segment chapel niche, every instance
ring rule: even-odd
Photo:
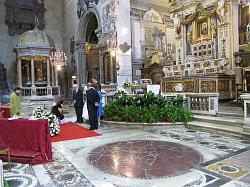
[[[39,30],[43,30],[45,26],[44,15],[45,11],[44,4],[44,0],[6,0],[4,4],[6,8],[5,24],[8,26],[8,32],[10,36],[19,35],[25,32],[26,31],[31,30],[35,27],[34,18],[34,17],[38,17],[39,23]]]

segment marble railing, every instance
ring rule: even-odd
[[[219,105],[218,101],[219,97],[219,93],[186,93],[185,95],[187,99],[187,103],[189,110],[193,113],[208,114],[212,115],[216,115],[218,111],[218,105]]]
[[[23,87],[22,90],[22,95],[23,97],[34,96],[44,96],[53,95],[55,96],[60,95],[60,87],[58,86],[56,87],[33,87],[35,88],[31,87]]]
[[[117,89],[117,84],[113,84],[105,85],[107,84],[102,84],[101,86],[104,91],[105,89],[105,93],[106,92],[116,91]]]

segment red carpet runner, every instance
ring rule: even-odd
[[[84,138],[89,137],[102,135],[95,132],[96,131],[91,131],[79,126],[69,122],[69,123],[64,124],[60,126],[60,134],[55,136],[51,138],[52,140],[52,142],[56,142],[61,141],[70,140]]]

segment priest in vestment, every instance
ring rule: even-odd
[[[14,90],[14,91],[10,96],[10,112],[12,117],[15,116],[20,116],[20,99],[21,89],[20,87],[16,87]]]

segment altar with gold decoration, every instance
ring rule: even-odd
[[[239,41],[237,37],[239,32],[238,27],[239,22],[236,16],[232,16],[237,13],[239,4],[233,1],[217,0],[204,1],[190,0],[186,1],[180,0],[171,1],[170,10],[174,25],[176,34],[176,60],[169,64],[163,66],[164,77],[161,83],[161,88],[162,92],[175,92],[220,93],[220,99],[229,99],[235,97],[235,71],[236,67],[235,62],[234,53],[239,50]]]

